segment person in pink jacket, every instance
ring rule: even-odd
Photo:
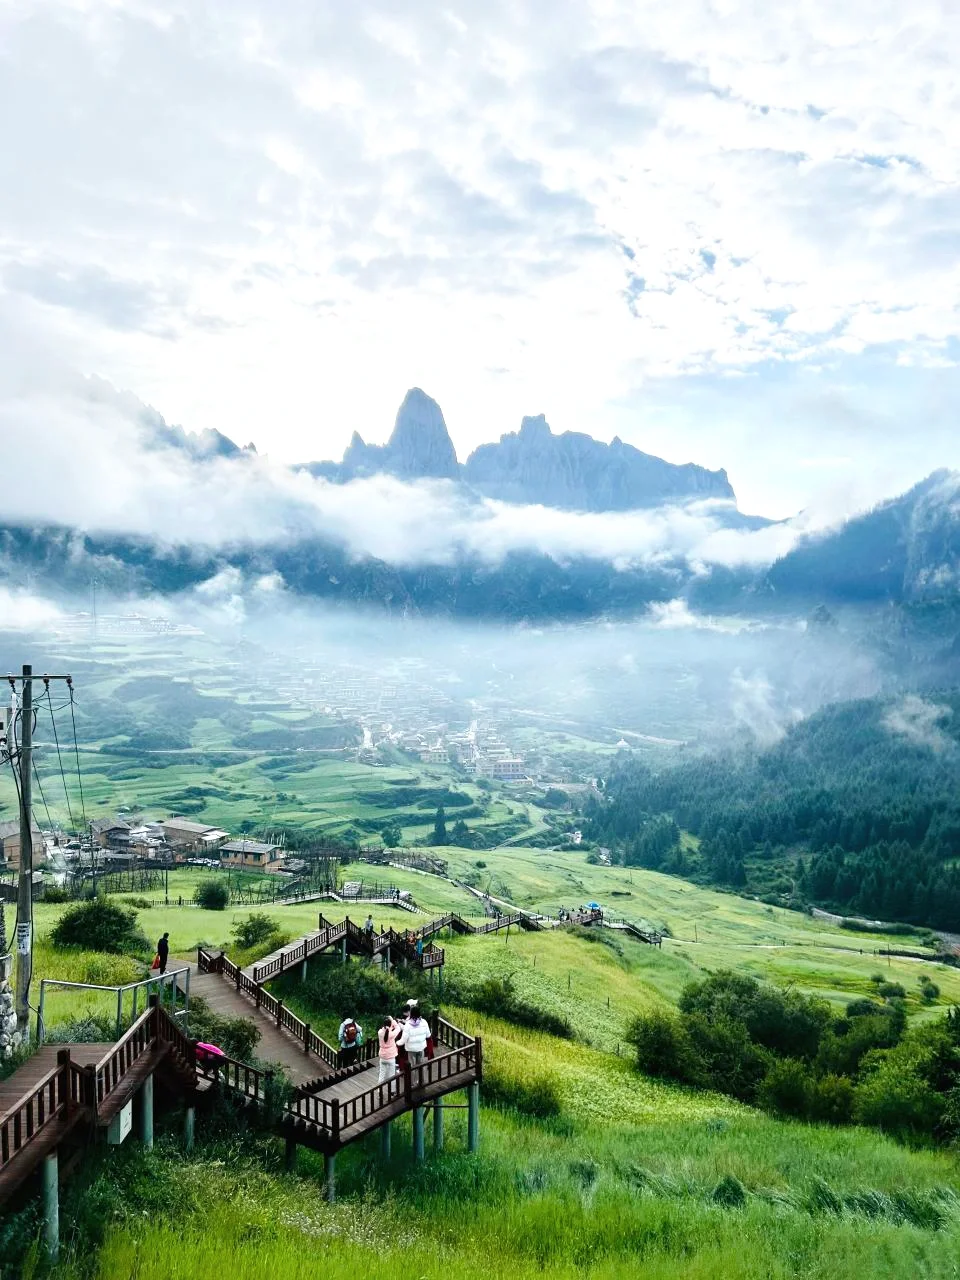
[[[393,1079],[396,1074],[397,1052],[397,1039],[402,1030],[401,1025],[389,1014],[378,1031],[379,1053],[379,1064],[378,1083],[382,1084]]]

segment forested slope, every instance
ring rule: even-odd
[[[700,757],[658,772],[630,757],[619,757],[606,780],[603,799],[588,801],[586,835],[613,848],[624,861],[760,891],[772,889],[782,895],[844,910],[947,929],[960,929],[960,826],[960,693],[954,691],[931,699],[863,700],[830,706],[796,726],[774,748]],[[680,827],[700,838],[698,853],[680,849]]]

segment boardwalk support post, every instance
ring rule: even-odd
[[[336,1154],[328,1154],[324,1156],[324,1174],[326,1189],[326,1198],[329,1203],[334,1203],[336,1199]]]
[[[306,956],[301,963],[301,982],[306,982],[308,970],[308,962]]]
[[[473,1154],[478,1150],[479,1142],[479,1084],[475,1083],[468,1086],[468,1151]]]
[[[345,934],[341,941],[341,964],[347,964],[347,939]]]
[[[423,1162],[425,1157],[424,1142],[424,1109],[421,1105],[413,1109],[412,1115],[413,1131],[413,1145],[414,1159],[418,1162]]]
[[[380,1127],[380,1151],[381,1159],[388,1160],[391,1158],[391,1138],[392,1122],[388,1121]]]
[[[285,1153],[285,1166],[287,1172],[292,1173],[296,1171],[297,1157],[297,1144],[294,1137],[289,1136],[286,1138]]]
[[[444,1123],[443,1108],[439,1097],[434,1103],[433,1114],[433,1144],[435,1152],[442,1152],[444,1143]]]
[[[184,1148],[187,1153],[192,1152],[194,1145],[195,1123],[195,1107],[191,1105],[186,1107],[184,1118]]]
[[[45,1250],[49,1261],[56,1261],[59,1251],[59,1167],[57,1150],[46,1156],[43,1163],[43,1240]]]
[[[145,1150],[152,1151],[154,1143],[154,1078],[152,1073],[144,1080],[140,1093],[140,1121],[142,1142]]]

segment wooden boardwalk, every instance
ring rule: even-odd
[[[190,971],[190,994],[200,996],[214,1013],[226,1017],[243,1017],[254,1022],[261,1036],[255,1051],[258,1058],[264,1061],[281,1065],[294,1085],[299,1086],[331,1072],[330,1064],[313,1052],[305,1051],[303,1040],[265,1011],[263,1007],[257,1008],[254,1000],[216,972],[204,972],[194,963]]]

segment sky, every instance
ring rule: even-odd
[[[620,438],[669,460],[727,469],[742,509],[782,518],[800,510],[845,513],[902,490],[937,466],[960,467],[958,301],[960,297],[959,6],[949,0],[804,0],[789,7],[758,0],[453,0],[449,3],[307,0],[0,0],[0,360],[3,434],[22,429],[24,396],[43,396],[45,443],[83,465],[85,432],[113,429],[54,402],[72,378],[97,376],[193,431],[215,428],[280,463],[340,456],[353,431],[384,441],[406,388],[418,384],[439,401],[460,457],[541,411],[554,428]]]

